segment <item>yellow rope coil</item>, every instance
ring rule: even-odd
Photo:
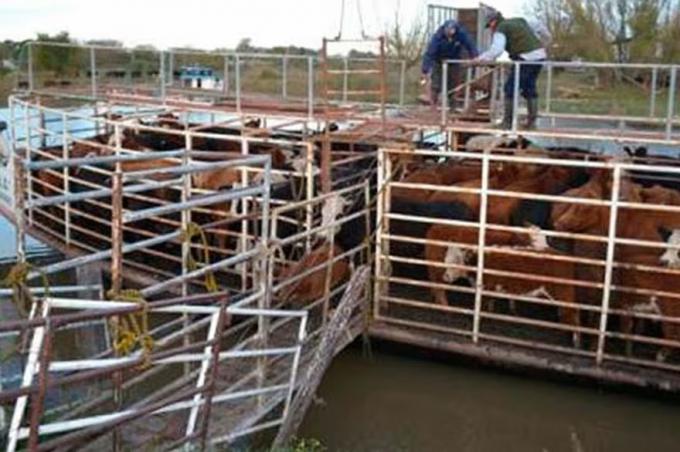
[[[143,367],[148,367],[151,363],[151,353],[154,346],[154,342],[149,332],[148,315],[148,304],[142,295],[140,291],[128,289],[118,292],[108,291],[107,296],[110,300],[128,302],[138,304],[142,306],[142,310],[137,312],[130,313],[119,318],[118,322],[113,321],[109,321],[110,328],[112,329],[113,347],[118,355],[126,356],[130,354],[138,343],[144,358]]]
[[[189,251],[186,257],[186,264],[189,271],[193,271],[197,269],[199,264],[193,256],[191,245],[194,237],[199,237],[203,251],[203,265],[207,266],[210,265],[210,253],[208,241],[205,232],[197,223],[190,222],[180,235],[180,240],[189,244]],[[212,271],[208,271],[205,275],[204,285],[209,292],[219,292],[219,286],[215,277]]]

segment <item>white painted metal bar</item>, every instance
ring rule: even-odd
[[[212,359],[212,345],[207,345],[204,349],[203,358],[196,383],[196,389],[204,388],[207,375]],[[196,393],[193,398],[194,407],[191,408],[189,415],[185,432],[185,436],[191,436],[194,432],[198,415],[199,406],[203,400],[202,393]],[[220,313],[218,312],[212,315],[206,339],[209,343],[214,340],[216,336],[220,317]],[[213,365],[217,365],[217,363],[213,363]]]
[[[288,57],[283,55],[282,60],[282,97],[287,100],[288,94]]]
[[[481,320],[482,298],[484,268],[485,256],[485,242],[487,218],[488,200],[488,193],[490,164],[488,154],[484,153],[485,158],[482,161],[481,187],[479,219],[480,222],[478,232],[478,247],[476,276],[475,287],[475,295],[473,325],[473,340],[476,344],[479,340],[479,336]]]
[[[97,79],[96,72],[97,70],[95,48],[90,46],[90,51],[89,55],[90,59],[91,84],[91,95],[93,99],[96,99],[98,94],[97,87]]]
[[[291,368],[290,377],[288,384],[288,390],[284,406],[283,417],[285,419],[289,415],[290,407],[295,389],[298,369],[303,346],[305,341],[308,316],[304,316],[300,320],[297,338],[297,345],[296,345]]]
[[[315,94],[314,83],[314,61],[313,57],[308,57],[307,62],[307,92],[308,114],[308,119],[312,120],[314,116],[314,98]]]
[[[604,286],[602,296],[602,308],[600,316],[600,320],[598,340],[596,361],[598,365],[602,365],[605,344],[610,302],[612,280],[613,276],[613,266],[615,251],[615,240],[617,231],[618,211],[618,203],[620,195],[620,188],[622,171],[620,166],[615,166],[613,173],[613,183],[611,193],[611,205],[609,218],[607,250],[606,257],[606,263],[604,277]]]
[[[242,112],[242,102],[241,95],[242,97],[241,89],[242,91],[241,82],[241,60],[239,56],[240,55],[236,55],[234,65],[235,65],[234,72],[235,70],[236,98],[236,108],[238,113],[241,114]]]
[[[162,50],[159,53],[159,84],[160,98],[164,106],[166,103],[166,73],[165,54]]]
[[[68,120],[65,112],[62,116],[63,127],[62,128],[62,160],[69,160],[69,150],[68,127]],[[65,242],[68,247],[71,242],[71,203],[67,202],[64,203],[65,237]],[[64,166],[63,170],[64,192],[69,194],[70,190],[70,172],[68,168]]]
[[[39,326],[34,330],[22,379],[21,387],[30,387],[33,383],[33,378],[36,372],[38,365],[45,335],[45,327]],[[15,452],[20,438],[19,432],[28,401],[28,396],[20,396],[15,403],[9,428],[7,443],[7,452]],[[41,308],[41,315],[44,319],[49,313],[49,303],[44,303]],[[28,318],[34,318],[37,308],[35,304],[31,308],[31,314]]]
[[[666,139],[670,140],[672,136],[673,122],[672,122],[675,111],[676,96],[677,82],[677,67],[673,66],[671,69],[669,86],[668,97],[668,102],[666,120]]]
[[[553,73],[553,66],[550,62],[546,63],[547,69],[546,91],[545,96],[546,107],[545,108],[546,113],[550,113],[552,104],[552,95]]]
[[[657,95],[658,75],[658,68],[654,67],[652,70],[651,88],[650,97],[650,108],[649,117],[656,117],[656,99]]]
[[[511,128],[513,133],[517,133],[518,127],[519,105],[519,101],[520,91],[519,93],[521,71],[520,63],[516,61],[512,70],[514,71],[513,100],[512,98],[513,103],[512,126]]]
[[[473,67],[466,67],[466,79],[465,83],[466,83],[464,95],[464,109],[466,110],[470,107],[471,89],[471,85],[470,83],[472,79],[473,75]],[[454,108],[455,111],[455,105]]]

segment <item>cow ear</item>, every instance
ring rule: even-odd
[[[659,234],[664,242],[668,241],[671,235],[672,235],[672,231],[662,226],[659,226],[657,230]]]
[[[635,155],[635,154],[630,147],[626,146],[625,145],[623,149],[626,154],[627,154],[631,157],[634,157]]]

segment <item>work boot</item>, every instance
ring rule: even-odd
[[[512,122],[513,118],[514,104],[512,99],[505,99],[503,120],[500,126],[501,129],[508,130],[512,129]]]
[[[536,128],[536,124],[538,115],[538,98],[532,98],[527,100],[527,107],[528,111],[527,120],[525,124],[525,129],[532,130]]]

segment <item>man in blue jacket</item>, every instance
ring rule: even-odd
[[[430,100],[433,105],[437,103],[441,92],[443,83],[442,62],[446,60],[462,60],[462,50],[465,49],[467,53],[467,58],[476,58],[478,54],[476,46],[464,27],[455,20],[446,20],[435,33],[432,37],[423,58],[422,69],[422,83],[425,84],[430,79],[431,96]],[[459,64],[449,64],[448,69],[447,85],[449,90],[453,89],[458,82]]]

